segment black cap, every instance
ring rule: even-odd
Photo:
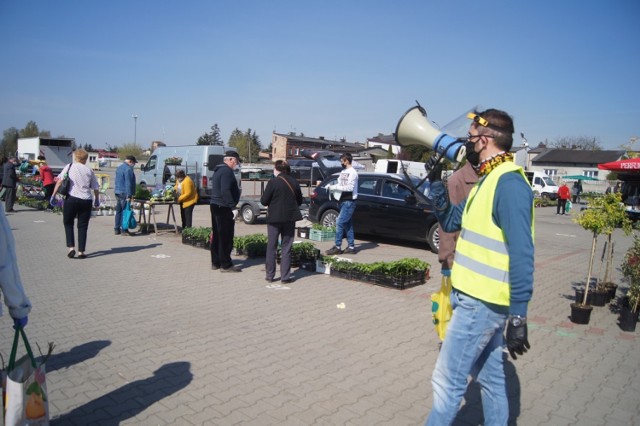
[[[129,155],[124,159],[132,161],[133,163],[137,163],[137,161],[135,157],[136,156]]]
[[[225,157],[231,157],[236,158],[239,163],[241,163],[242,162],[239,155],[236,151],[226,151],[225,153]]]

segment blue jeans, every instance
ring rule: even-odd
[[[433,398],[433,407],[425,425],[450,425],[454,420],[467,387],[467,379],[470,374],[480,385],[485,425],[506,425],[509,417],[503,357],[504,338],[503,334],[508,314],[508,307],[489,304],[454,290],[451,295],[453,314],[432,376]]]
[[[356,207],[356,202],[352,200],[353,201],[344,201],[340,203],[340,212],[336,222],[336,238],[335,243],[336,247],[341,248],[343,236],[346,232],[348,247],[354,247],[355,244],[354,229],[352,217]]]
[[[121,231],[122,219],[122,212],[126,206],[126,204],[129,199],[126,195],[116,194],[116,209],[114,229],[116,231]]]

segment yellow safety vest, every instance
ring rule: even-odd
[[[506,173],[518,171],[526,181],[523,169],[512,162],[506,162],[501,164],[493,170],[483,179],[478,182],[470,192],[462,217],[461,225],[462,229],[456,245],[456,251],[451,276],[453,287],[469,295],[481,300],[498,305],[509,306],[510,300],[509,256],[502,230],[494,224],[492,217],[494,198],[499,178]],[[532,205],[532,216],[531,231],[533,236],[534,230]]]

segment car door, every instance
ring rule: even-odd
[[[358,179],[358,192],[353,220],[355,233],[364,234],[375,234],[378,220],[377,217],[380,209],[378,204],[377,189],[380,179],[372,176],[364,176],[360,175]]]
[[[386,178],[381,183],[378,199],[376,200],[379,207],[379,218],[377,221],[377,230],[376,234],[383,236],[402,239],[414,240],[425,239],[427,230],[427,222],[425,219],[426,214],[424,210],[426,206],[419,202],[413,189],[409,187],[406,183],[394,179]]]

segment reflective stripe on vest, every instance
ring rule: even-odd
[[[494,198],[499,179],[503,174],[516,171],[526,180],[523,170],[510,161],[501,164],[475,186],[470,193],[462,217],[462,230],[456,245],[456,252],[452,272],[452,283],[453,287],[471,296],[487,302],[505,306],[510,305],[509,258],[507,247],[502,230],[494,224],[492,217]]]

